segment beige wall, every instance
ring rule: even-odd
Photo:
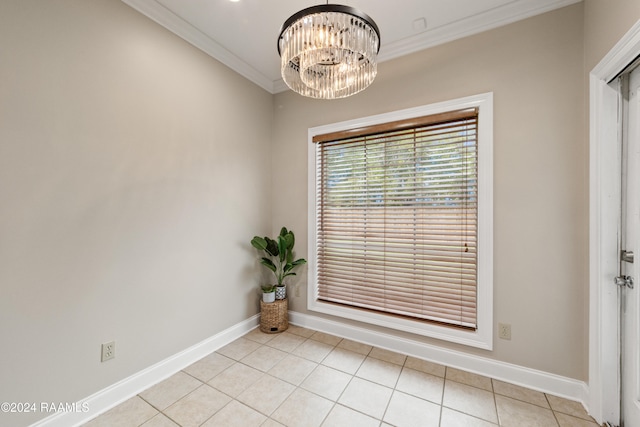
[[[514,24],[430,49],[380,65],[379,74],[373,85],[361,94],[340,101],[309,100],[289,92],[276,95],[273,149],[274,165],[287,165],[274,171],[274,180],[287,190],[274,194],[273,230],[284,224],[298,232],[298,255],[307,255],[307,128],[320,125],[492,91],[494,95],[494,247],[494,321],[512,324],[512,341],[495,340],[493,352],[488,352],[414,336],[410,338],[582,380],[587,380],[586,327],[583,322],[584,307],[588,305],[587,230],[587,146],[584,132],[583,5],[578,4]],[[292,309],[306,313],[306,294],[291,300]]]
[[[584,0],[585,30],[585,64],[587,73],[593,69],[598,63],[625,34],[640,18],[640,1],[636,0],[617,0],[613,1],[599,0]]]
[[[587,377],[587,160],[585,75],[640,17],[640,4],[634,0],[607,1],[592,0],[382,64],[376,81],[366,92],[340,101],[313,101],[288,92],[272,96],[116,0],[5,0],[0,3],[0,329],[0,401],[77,401],[257,313],[257,285],[262,273],[247,242],[253,234],[274,233],[284,224],[296,232],[298,256],[307,256],[307,128],[490,91],[494,91],[495,322],[512,323],[513,341],[495,340],[494,352],[487,352],[404,334],[410,338],[582,380]],[[103,364],[99,362],[100,343],[116,339],[117,359]],[[0,414],[0,424],[28,425],[41,415],[9,417]],[[292,309],[306,313],[304,285],[301,296],[291,298]],[[273,174],[264,159],[272,159]],[[303,273],[297,283],[307,284]]]
[[[256,314],[260,271],[248,241],[256,233],[270,232],[270,171],[265,166],[272,130],[272,96],[117,0],[3,0],[0,5],[0,396],[0,402],[75,402]],[[0,425],[24,426],[33,422],[42,414],[11,416],[0,413]],[[116,340],[116,359],[100,364],[100,343]]]

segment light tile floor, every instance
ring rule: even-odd
[[[493,426],[534,427],[594,427],[598,426],[578,403],[496,380],[392,352],[312,330],[291,326],[286,332],[277,335],[265,334],[256,329],[165,380],[89,422],[84,426],[151,427],[278,427],[406,427],[489,427]]]

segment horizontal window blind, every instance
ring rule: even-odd
[[[321,136],[316,139],[317,250],[317,298],[322,301],[466,328],[476,329],[477,325],[477,178],[478,170],[477,141],[478,111],[473,109],[376,126],[360,130]]]

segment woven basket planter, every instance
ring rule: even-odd
[[[260,302],[261,307],[260,326],[260,330],[265,333],[279,333],[285,331],[288,327],[288,299],[283,299],[270,303]]]

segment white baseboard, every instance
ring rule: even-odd
[[[310,315],[289,311],[291,323],[299,326],[324,332],[400,353],[493,378],[499,380],[572,400],[581,402],[588,411],[587,405],[589,390],[585,382],[537,370],[458,351],[448,349],[403,338]]]
[[[554,395],[581,402],[587,408],[589,390],[587,384],[581,381],[549,373],[411,340],[301,313],[290,311],[290,322],[296,325],[324,332],[444,365],[475,373]],[[54,414],[32,425],[31,427],[65,427],[81,425],[183,369],[191,364],[251,331],[258,325],[259,314],[248,319],[98,392],[78,402],[76,408],[89,407],[89,412],[71,412]]]
[[[76,408],[88,408],[88,412],[70,412],[54,414],[35,423],[30,427],[61,427],[78,426],[90,420],[165,379],[227,344],[246,334],[258,325],[259,315],[256,315],[180,352],[106,388],[78,402]]]

